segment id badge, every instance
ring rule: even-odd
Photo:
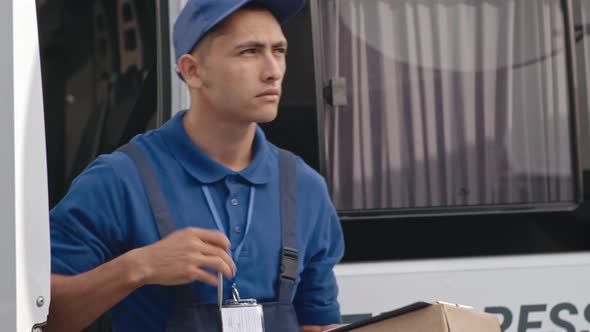
[[[232,295],[233,299],[227,300],[225,304],[222,304],[223,300],[223,280],[221,274],[219,274],[218,291],[218,304],[220,308],[222,322],[221,323],[223,332],[264,332],[264,321],[262,305],[258,304],[255,299],[240,299],[239,293],[235,284],[232,285]]]

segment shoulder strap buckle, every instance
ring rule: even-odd
[[[282,280],[283,279],[295,280],[297,275],[298,267],[298,252],[296,249],[288,247],[283,247],[282,255],[281,260],[281,272],[280,276]]]

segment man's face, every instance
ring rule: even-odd
[[[198,90],[199,97],[216,115],[227,121],[245,123],[262,123],[271,121],[276,117],[281,91],[281,87],[286,68],[286,58],[287,43],[279,23],[269,11],[262,9],[245,9],[237,12],[228,18],[221,31],[210,38],[202,48],[197,47],[195,55],[200,58],[199,73],[202,83]]]

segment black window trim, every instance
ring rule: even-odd
[[[155,0],[156,10],[156,27],[157,77],[157,87],[158,101],[156,113],[156,127],[160,126],[170,118],[171,114],[170,110],[172,105],[171,94],[171,77],[169,73],[171,72],[171,55],[169,50],[172,46],[170,38],[169,0]]]

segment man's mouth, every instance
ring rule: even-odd
[[[272,89],[268,89],[261,93],[257,95],[257,97],[266,96],[273,96],[271,95],[279,96],[280,94],[280,93],[279,89],[274,89],[274,88]]]
[[[266,101],[278,101],[280,96],[280,92],[279,89],[268,89],[258,95],[255,97],[260,98]]]

